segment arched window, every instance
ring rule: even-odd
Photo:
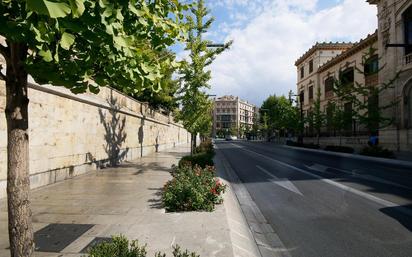
[[[412,4],[403,14],[404,28],[405,44],[407,44],[412,45]],[[407,55],[412,54],[412,46],[409,46],[405,47],[405,55]]]

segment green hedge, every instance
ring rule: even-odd
[[[329,151],[335,152],[348,153],[354,153],[354,148],[345,146],[337,146],[333,145],[329,145],[327,146],[326,146],[324,150]]]
[[[207,153],[214,154],[214,149],[213,144],[211,140],[212,139],[206,139],[205,141],[201,142],[199,146],[196,147],[194,152],[197,153]]]
[[[188,166],[193,166],[197,165],[203,168],[205,168],[208,166],[212,166],[214,165],[213,158],[214,154],[210,153],[199,153],[197,154],[190,155],[188,156],[184,156],[179,162],[179,167]]]
[[[295,142],[291,140],[287,140],[286,143],[286,145],[291,146],[306,148],[313,149],[319,149],[320,147],[319,145],[311,143],[301,143]]]
[[[379,146],[370,146],[363,148],[360,153],[361,155],[377,157],[386,158],[395,158],[394,153],[391,151],[387,149],[383,148]]]
[[[116,236],[112,238],[112,242],[104,242],[96,245],[92,247],[89,251],[89,256],[92,257],[146,257],[147,255],[146,246],[139,246],[138,241],[136,240],[130,242],[126,237],[122,236]],[[173,257],[201,257],[194,252],[190,253],[186,250],[182,251],[178,245],[173,247]],[[155,257],[166,257],[166,255],[159,252],[155,254]]]
[[[166,211],[172,212],[179,211],[213,211],[216,204],[220,204],[223,200],[222,195],[227,187],[219,179],[215,177],[215,169],[212,167],[202,168],[198,166],[193,167],[191,166],[184,166],[182,167],[175,167],[172,173],[173,179],[165,184],[162,198]]]
[[[195,154],[187,156],[185,156],[180,160],[178,165],[179,167],[188,166],[200,166],[201,168],[205,168],[208,166],[212,166],[214,165],[213,158],[215,154],[214,148],[211,140],[207,140],[203,142],[197,147],[194,149]]]

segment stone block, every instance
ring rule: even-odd
[[[29,167],[30,173],[31,174],[48,171],[51,168],[49,163],[49,159],[45,158],[41,159],[34,160],[30,159],[29,163]]]

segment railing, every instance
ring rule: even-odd
[[[404,64],[406,65],[412,63],[412,53],[411,53],[407,55],[405,55],[404,60]]]

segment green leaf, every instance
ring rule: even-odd
[[[94,86],[90,84],[89,85],[89,91],[95,94],[96,94],[100,92],[100,90],[98,86]]]
[[[60,41],[60,44],[63,49],[68,50],[69,50],[71,46],[74,42],[75,40],[75,36],[69,33],[65,32],[64,32]]]
[[[85,9],[84,2],[84,0],[69,0],[70,5],[72,10],[72,13],[73,17],[77,18],[81,16],[83,13]]]
[[[144,18],[140,17],[138,20],[140,24],[144,25],[145,26],[149,25],[148,24],[146,20]]]
[[[45,50],[41,50],[40,52],[39,50],[39,55],[43,57],[43,60],[47,62],[51,62],[53,59],[51,51],[49,50],[43,51]]]
[[[30,0],[26,1],[26,8],[31,11],[36,12],[36,13],[50,16],[52,18],[58,18],[65,17],[69,14],[71,13],[71,9],[69,5],[65,3],[61,2],[54,2],[46,0]]]

